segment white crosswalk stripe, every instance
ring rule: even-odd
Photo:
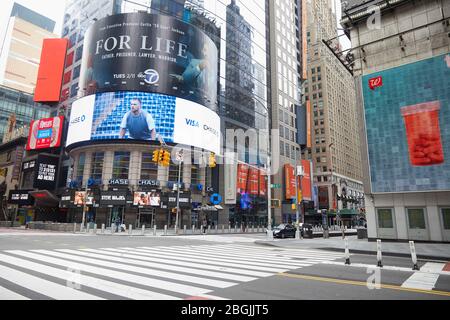
[[[115,248],[35,250],[14,250],[0,251],[0,299],[28,299],[39,294],[50,299],[148,299],[173,300],[194,297],[202,297],[208,299],[221,299],[218,290],[266,277],[279,273],[341,258],[343,254],[312,250],[285,249],[233,244],[207,244],[199,245],[140,247],[136,248],[126,247]],[[18,287],[22,288],[16,292]]]

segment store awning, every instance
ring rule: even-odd
[[[215,205],[214,207],[219,210],[223,210],[223,207],[219,205]]]
[[[37,191],[30,191],[29,193],[34,199],[35,197],[35,206],[39,206],[50,207],[58,206],[59,202],[59,198],[55,195],[47,190],[39,190]]]
[[[358,215],[358,212],[354,209],[342,209],[339,211],[339,215]]]

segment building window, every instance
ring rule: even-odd
[[[104,152],[94,152],[95,153],[92,153],[91,163],[92,161],[91,168],[91,172],[90,177],[94,179],[95,180],[101,180],[102,178],[103,167],[104,157]]]
[[[170,163],[169,170],[169,176],[168,181],[174,182],[177,183],[178,179],[178,172],[179,168],[178,164],[172,163]],[[180,182],[184,181],[183,180],[183,165],[181,165],[180,178]]]
[[[446,230],[450,230],[450,208],[441,208],[441,212],[443,224],[443,228]]]
[[[196,184],[200,183],[199,176],[199,169],[198,165],[191,164],[191,184],[194,185],[198,185]]]
[[[378,222],[378,228],[393,228],[393,220],[392,209],[390,208],[379,208],[378,210],[377,208]]]
[[[142,153],[141,162],[141,173],[140,178],[144,180],[157,180],[158,169],[158,165],[154,162],[152,160],[153,153]]]
[[[113,167],[112,178],[115,179],[128,179],[129,168],[130,158],[130,152],[116,151],[115,153],[114,151]]]
[[[80,153],[79,155],[77,169],[76,167],[75,181],[76,181],[80,184],[78,185],[82,185],[83,179],[83,175],[85,164],[85,153]]]
[[[76,67],[73,70],[73,74],[72,78],[73,80],[77,79],[80,75],[80,68],[81,66],[80,65]]]
[[[411,229],[426,229],[425,216],[424,208],[408,208],[407,211],[409,227]]]

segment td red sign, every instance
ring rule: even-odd
[[[377,87],[381,87],[383,85],[382,81],[382,77],[380,76],[377,77],[369,79],[369,87],[372,91],[373,90]]]

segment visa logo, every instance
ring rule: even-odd
[[[198,121],[186,118],[185,117],[186,124],[190,126],[198,127],[200,126]]]

